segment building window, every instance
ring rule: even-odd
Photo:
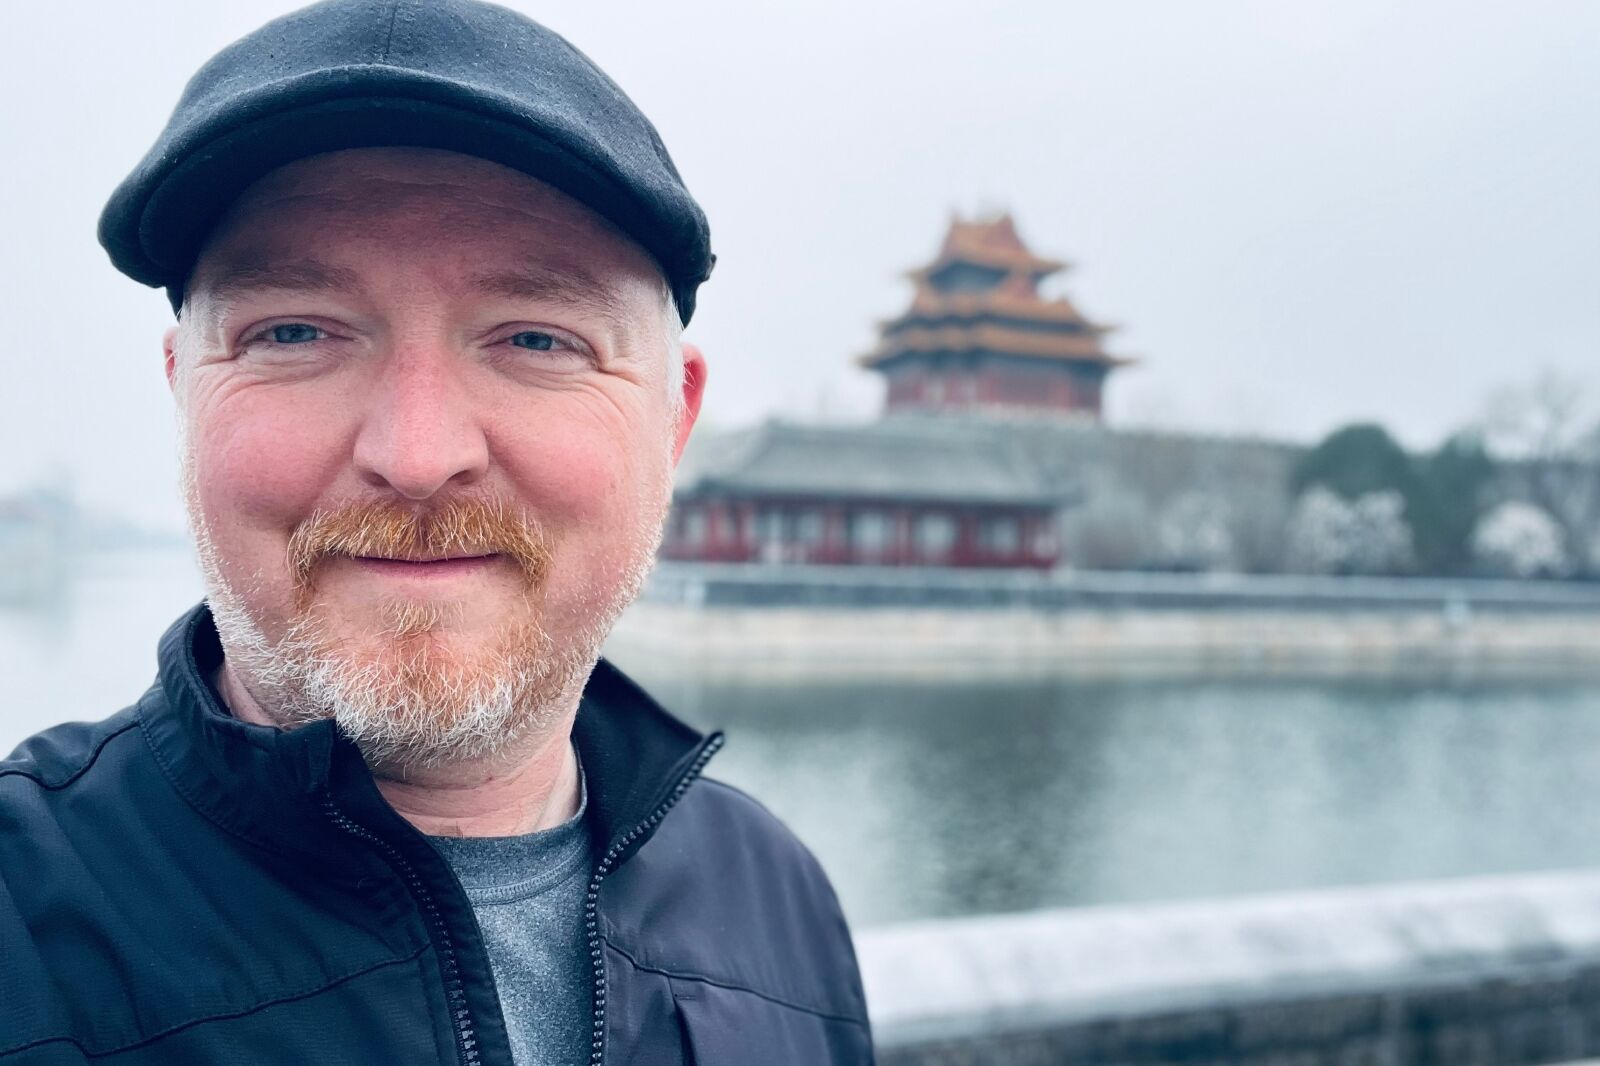
[[[778,508],[767,507],[760,510],[757,521],[758,539],[762,544],[780,544],[787,540],[786,515],[784,511]]]
[[[1020,544],[1020,531],[1018,521],[1012,517],[990,517],[983,520],[980,526],[979,543],[987,554],[1008,556],[1016,553]]]
[[[917,518],[914,528],[914,541],[918,554],[926,558],[942,558],[948,555],[954,547],[956,536],[956,524],[954,518],[945,514],[924,514]]]
[[[888,547],[891,528],[888,516],[879,511],[862,511],[854,514],[851,519],[850,526],[851,545],[858,554],[869,555],[883,554]]]
[[[1047,558],[1056,555],[1059,549],[1056,538],[1054,525],[1048,520],[1042,520],[1035,528],[1030,539],[1032,552],[1036,557]]]
[[[798,517],[797,528],[797,538],[800,543],[809,546],[820,546],[825,540],[826,528],[823,513],[813,510],[801,511]]]
[[[684,511],[682,515],[682,538],[685,544],[690,547],[702,547],[706,541],[707,523],[705,512],[701,508],[692,506]]]

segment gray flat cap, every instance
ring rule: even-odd
[[[192,78],[155,146],[114,192],[100,217],[99,238],[118,270],[147,285],[166,287],[175,309],[204,238],[233,200],[252,182],[276,167],[310,155],[352,147],[417,146],[459,151],[518,169],[565,192],[606,218],[645,249],[660,265],[686,324],[693,313],[697,289],[714,264],[705,215],[688,191],[654,127],[607,75],[560,36],[516,12],[474,0],[326,0],[273,21],[218,53]]]

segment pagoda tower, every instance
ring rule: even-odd
[[[886,413],[963,411],[1054,415],[1099,421],[1105,379],[1112,370],[1133,361],[1106,353],[1100,339],[1113,328],[1089,322],[1065,297],[1047,298],[1039,294],[1039,281],[1067,268],[1067,263],[1037,256],[1022,242],[1010,213],[970,221],[954,216],[936,259],[909,274],[916,288],[909,310],[882,324],[879,344],[857,361],[887,378]]]

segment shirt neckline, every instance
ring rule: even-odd
[[[539,894],[566,880],[590,853],[590,835],[586,818],[588,806],[587,780],[580,760],[578,767],[580,795],[577,813],[559,825],[521,835],[484,837],[428,836],[428,840],[447,859],[471,902],[475,904],[516,902]]]

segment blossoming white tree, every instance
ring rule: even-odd
[[[1288,559],[1291,568],[1304,572],[1334,574],[1376,574],[1401,572],[1411,566],[1414,558],[1412,534],[1404,515],[1404,499],[1394,490],[1366,493],[1350,503],[1326,487],[1314,484],[1299,497],[1289,525]]]
[[[1531,503],[1513,500],[1500,504],[1485,515],[1474,532],[1472,541],[1475,556],[1481,569],[1494,575],[1523,578],[1564,576],[1571,568],[1565,545],[1566,536],[1561,524],[1547,511]]]
[[[1157,541],[1162,560],[1169,566],[1208,571],[1233,569],[1236,565],[1230,508],[1225,500],[1215,494],[1189,490],[1176,496],[1163,508],[1158,522]]]

